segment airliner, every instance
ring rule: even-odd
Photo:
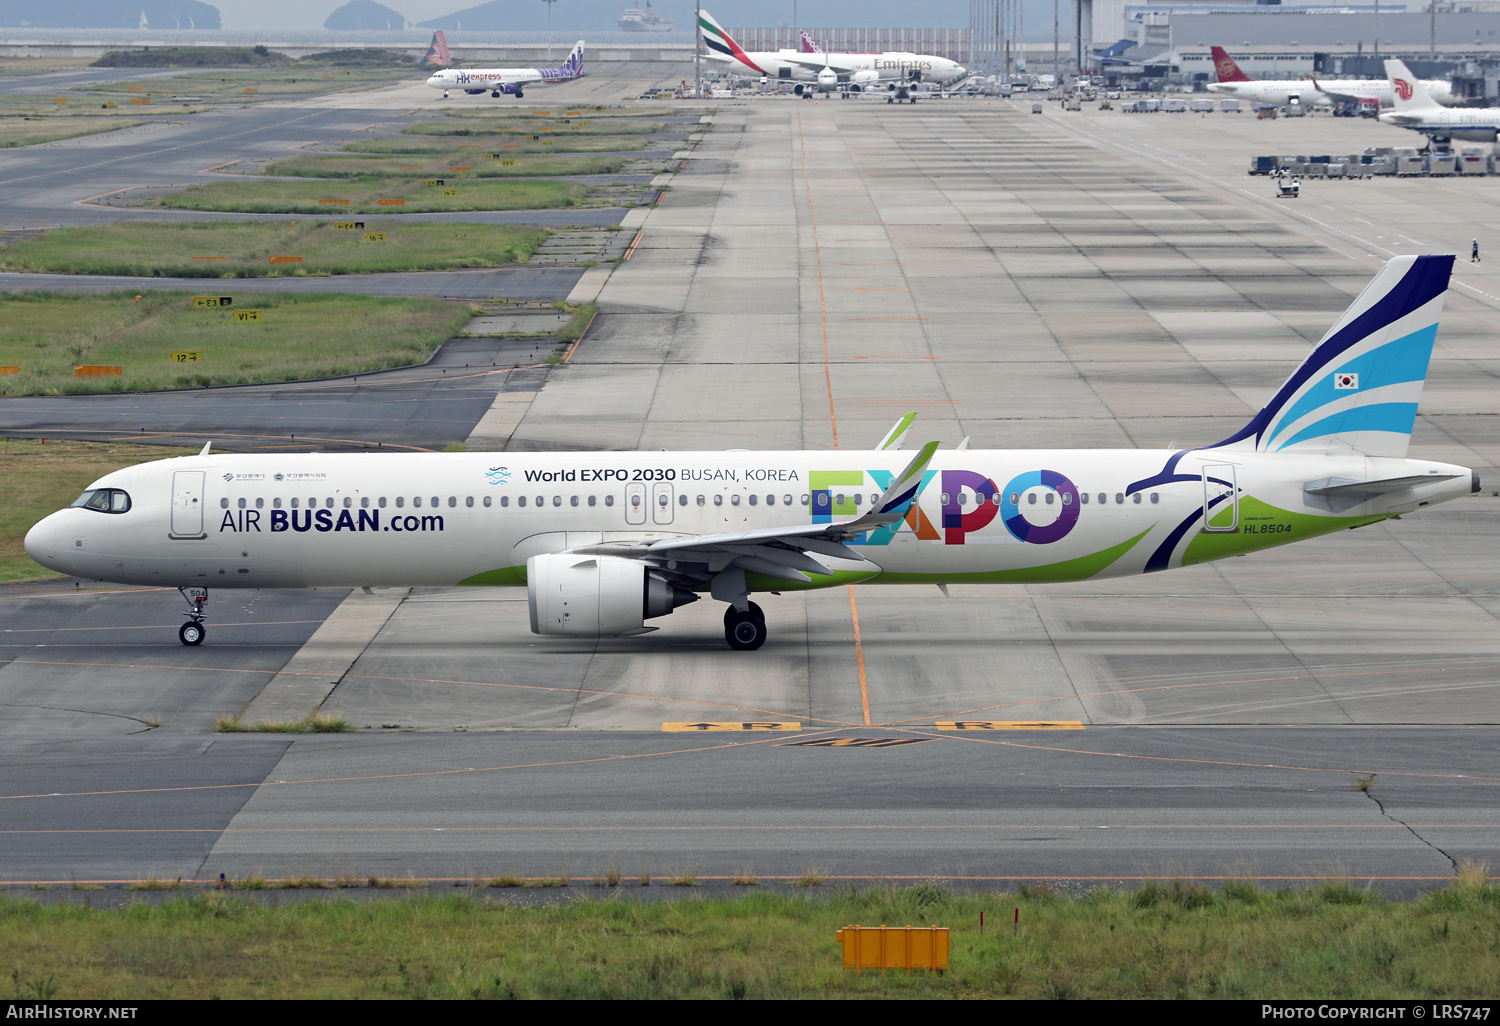
[[[699,24],[708,58],[739,65],[744,71],[771,79],[815,82],[824,92],[838,89],[847,93],[857,93],[886,82],[890,101],[907,100],[915,104],[918,84],[928,79],[948,84],[967,75],[967,70],[956,62],[942,57],[904,52],[843,53],[805,52],[789,49],[760,52],[745,52],[708,13],[700,9]],[[804,96],[805,87],[798,85],[793,91]],[[802,44],[805,48],[811,40],[804,32]]]
[[[524,88],[533,85],[549,85],[572,81],[587,74],[583,68],[584,40],[579,40],[563,64],[555,68],[532,68],[446,69],[435,72],[427,81],[427,86],[443,90],[443,97],[448,99],[450,89],[460,89],[469,95],[478,95],[488,91],[495,99],[506,93],[521,99],[524,95]]]
[[[1195,565],[1379,522],[1479,490],[1477,472],[1406,455],[1454,256],[1397,256],[1382,269],[1273,397],[1242,429],[1214,444],[1174,450],[981,450],[926,443],[911,458],[900,451],[916,414],[906,414],[874,450],[792,451],[230,455],[211,451],[124,468],[96,480],[70,507],[47,516],[26,534],[25,551],[44,567],[82,579],[179,588],[190,603],[178,637],[186,645],[203,642],[209,588],[525,586],[533,633],[585,639],[642,634],[679,606],[707,597],[724,604],[724,636],[732,649],[757,650],[767,639],[765,616],[751,596],[856,584],[1032,584],[1097,580]]]
[[[1218,81],[1207,86],[1208,90],[1258,103],[1286,106],[1294,96],[1304,106],[1350,102],[1375,101],[1382,107],[1391,107],[1394,102],[1393,89],[1388,79],[1320,79],[1314,76],[1308,80],[1254,80],[1244,73],[1221,46],[1212,46],[1211,51]],[[1436,100],[1446,105],[1458,105],[1464,102],[1463,98],[1455,94],[1450,83],[1442,80],[1429,80],[1421,83]]]
[[[1494,142],[1500,134],[1500,108],[1443,108],[1429,95],[1421,82],[1414,78],[1401,60],[1388,59],[1384,63],[1395,96],[1395,110],[1379,114],[1379,121],[1427,134],[1430,138]]]

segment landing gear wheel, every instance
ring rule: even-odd
[[[179,639],[184,646],[199,646],[206,636],[206,629],[201,623],[190,621],[181,626],[179,630]]]
[[[740,613],[731,607],[725,617],[725,638],[731,648],[744,651],[755,650],[763,645],[767,636],[767,630],[765,622],[757,607],[752,606],[751,611]]]
[[[763,610],[757,603],[749,602],[747,614],[739,614],[732,605],[726,607],[724,615],[724,623],[727,629],[735,616],[740,615],[747,615],[754,618],[764,625],[765,619]]]

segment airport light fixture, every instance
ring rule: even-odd
[[[550,62],[552,58],[552,41],[551,18],[551,13],[552,5],[558,0],[541,0],[547,7],[547,60]]]

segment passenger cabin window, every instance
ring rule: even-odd
[[[605,495],[605,503],[606,507],[612,507],[614,503],[614,495]]]
[[[415,496],[413,499],[413,506],[419,508],[422,506],[422,498],[419,496]]]
[[[731,505],[738,506],[740,503],[740,497],[737,493],[730,496]]]
[[[719,506],[723,504],[723,494],[716,494],[713,499],[714,505]]]
[[[504,508],[509,506],[509,496],[502,496],[500,502],[501,507]]]
[[[587,501],[588,506],[592,507],[596,506],[597,501],[597,497],[594,495],[589,495]]]
[[[395,506],[398,508],[404,508],[404,497],[399,496],[395,498]]]
[[[517,505],[520,507],[525,507],[527,504],[527,500],[526,496],[522,495],[517,497]]]
[[[466,507],[474,507],[474,500],[472,496],[468,496],[465,500]]]

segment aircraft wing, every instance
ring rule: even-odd
[[[811,582],[810,573],[829,576],[834,571],[814,556],[862,562],[866,557],[844,543],[861,533],[902,520],[940,443],[929,441],[868,510],[853,520],[691,536],[672,536],[653,541],[606,543],[571,549],[578,554],[613,555],[647,561],[659,569],[691,581],[702,582],[724,570],[735,569],[799,583]]]
[[[1328,89],[1313,76],[1311,80],[1315,89],[1323,95],[1336,102],[1357,102],[1365,98],[1357,94],[1332,90]]]
[[[784,52],[777,55],[777,59],[814,73],[821,72],[824,68],[828,68],[839,74],[851,74],[858,69],[849,64],[839,62],[835,60],[823,59],[829,56],[825,54],[809,54],[804,57],[793,53],[789,54]]]

